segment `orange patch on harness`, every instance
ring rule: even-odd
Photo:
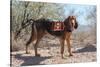
[[[54,22],[50,22],[52,23],[51,30],[54,31],[63,31],[64,29],[64,22],[58,21]]]

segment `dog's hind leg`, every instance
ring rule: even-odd
[[[35,44],[34,44],[35,56],[40,56],[40,54],[38,54],[37,50],[39,41],[41,41],[39,40],[41,39],[37,40]]]
[[[29,45],[32,41],[32,36],[26,44],[26,54],[29,54],[28,47],[29,49]]]
[[[32,27],[32,29],[31,36],[29,40],[26,44],[26,54],[28,54],[29,53],[28,48],[29,48],[29,44],[33,41],[34,42],[36,42],[37,38],[37,32],[36,27],[33,22]]]
[[[40,41],[43,36],[45,35],[44,30],[40,31],[38,31],[38,34],[37,39],[35,44],[34,44],[35,56],[40,56],[40,53],[39,55],[37,49]]]

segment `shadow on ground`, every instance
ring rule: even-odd
[[[96,52],[96,47],[92,45],[88,45],[83,48],[77,50],[73,53],[77,53],[88,52]]]
[[[45,64],[40,64],[40,62],[45,61],[43,60],[50,59],[52,57],[50,56],[46,57],[42,57],[30,56],[22,56],[22,54],[19,54],[15,55],[15,58],[21,60],[25,61],[20,65],[23,66],[36,65],[43,65]]]

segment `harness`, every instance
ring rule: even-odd
[[[64,29],[64,22],[60,21],[52,21],[51,24],[51,29],[49,30],[54,31],[63,31]]]

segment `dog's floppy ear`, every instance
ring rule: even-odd
[[[70,20],[71,16],[68,17],[68,23]]]
[[[78,23],[75,19],[75,24],[74,28],[77,29],[78,27]]]

